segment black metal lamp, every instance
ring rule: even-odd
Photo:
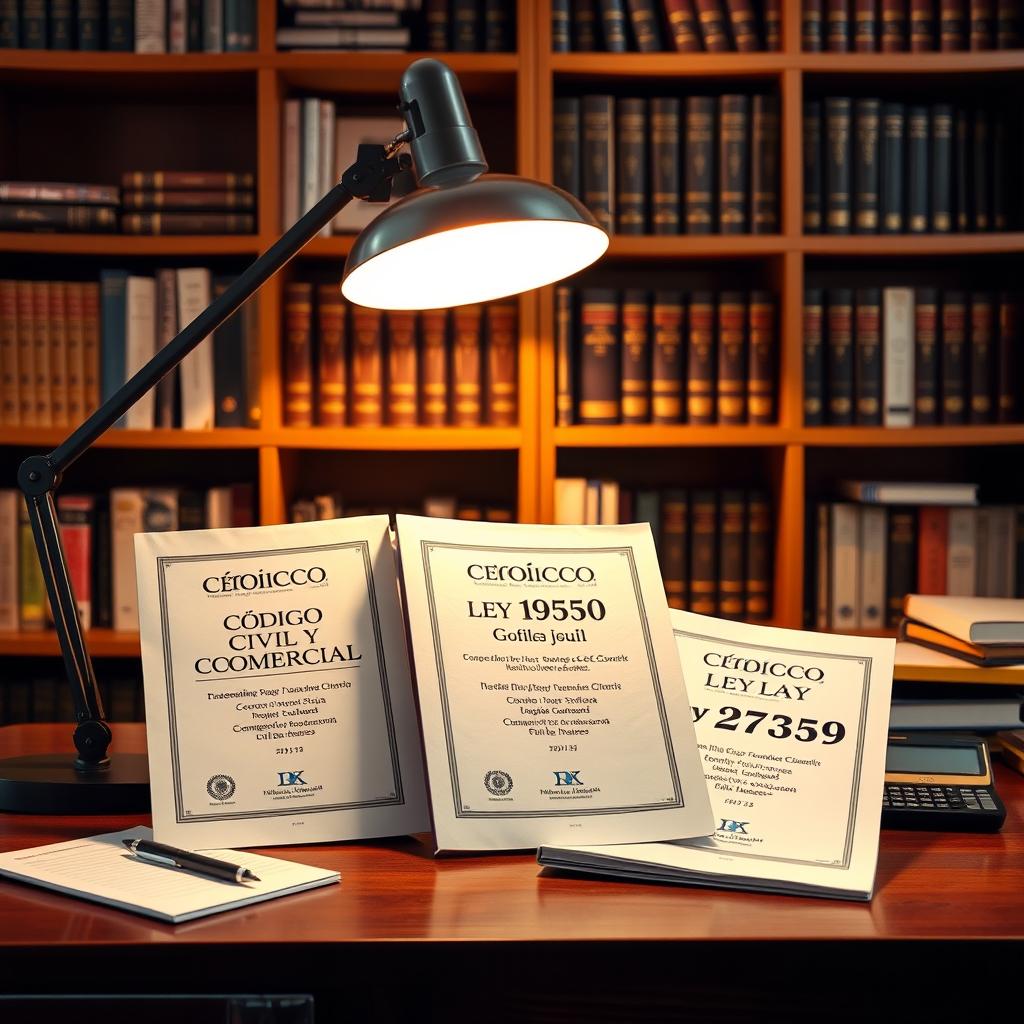
[[[218,327],[354,198],[385,203],[390,198],[392,177],[411,166],[421,187],[383,212],[358,236],[346,264],[341,291],[352,302],[377,308],[400,309],[434,308],[489,300],[547,284],[573,274],[597,260],[607,248],[608,237],[578,200],[550,186],[512,176],[486,175],[487,165],[455,74],[441,62],[427,58],[410,64],[401,81],[399,107],[407,128],[387,145],[360,145],[355,163],[335,186],[181,332],[48,455],[29,456],[19,468],[18,481],[25,497],[75,708],[75,755],[55,754],[0,760],[0,810],[33,813],[130,813],[149,808],[148,774],[145,756],[108,752],[111,736],[77,610],[63,550],[53,497],[65,470],[146,393]],[[407,143],[412,157],[399,151]]]

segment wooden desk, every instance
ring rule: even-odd
[[[0,991],[26,991],[36,984],[94,990],[96,969],[107,989],[159,987],[173,980],[203,992],[205,984],[227,990],[332,991],[342,1006],[371,979],[379,998],[398,999],[394,1019],[402,1019],[405,997],[421,1007],[424,991],[431,991],[454,1016],[460,998],[476,998],[514,984],[521,999],[563,994],[585,975],[582,996],[606,1009],[622,1003],[642,980],[644,997],[673,998],[695,991],[704,1010],[727,994],[731,1013],[749,997],[756,1009],[767,994],[797,986],[803,995],[844,983],[846,1010],[872,990],[879,966],[894,954],[888,939],[901,941],[900,963],[922,972],[1011,970],[1021,949],[1005,941],[997,946],[966,941],[1024,939],[1024,778],[1001,769],[997,785],[1010,811],[1003,832],[994,835],[882,832],[876,897],[870,904],[613,882],[540,870],[531,854],[433,859],[428,847],[412,839],[269,850],[271,855],[338,869],[343,884],[175,927],[11,882],[0,881]],[[0,816],[0,849],[7,851],[130,826],[141,819]],[[0,757],[68,747],[70,725],[0,728]],[[120,726],[114,734],[117,750],[144,750],[143,726]],[[946,1010],[957,997],[943,984],[935,993]],[[806,1004],[821,1019],[822,1003]],[[911,1005],[923,1008],[916,990]]]

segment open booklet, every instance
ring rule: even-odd
[[[771,892],[867,900],[872,896],[876,868],[895,641],[830,635],[750,625],[673,610],[671,616],[715,820],[713,836],[663,843],[604,846],[543,846],[538,853],[542,865],[619,877]]]

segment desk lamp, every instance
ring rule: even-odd
[[[147,760],[143,755],[108,753],[111,736],[77,610],[63,550],[53,496],[65,471],[117,420],[219,326],[353,199],[388,202],[394,175],[411,168],[420,187],[381,212],[357,237],[347,260],[340,290],[351,303],[383,309],[435,308],[488,301],[551,283],[582,270],[604,254],[609,238],[577,199],[551,186],[514,176],[486,174],[487,164],[455,74],[439,60],[421,59],[408,66],[399,85],[399,106],[406,128],[387,145],[359,145],[355,162],[336,185],[201,313],[49,454],[28,457],[19,467],[18,482],[25,498],[75,709],[74,756],[69,753],[0,760],[0,811],[87,814],[140,812],[149,807]]]

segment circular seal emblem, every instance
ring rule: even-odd
[[[487,790],[492,794],[498,796],[503,796],[508,794],[513,788],[513,781],[511,777],[507,772],[499,770],[493,770],[487,772],[484,777],[484,784]]]
[[[236,785],[234,779],[227,775],[221,774],[212,776],[209,780],[206,787],[209,795],[216,800],[223,801],[228,799],[235,793]]]

